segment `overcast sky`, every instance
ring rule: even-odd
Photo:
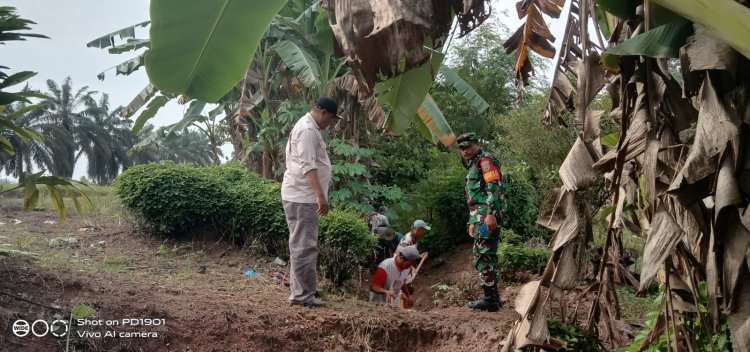
[[[117,55],[109,54],[106,50],[86,47],[86,43],[106,34],[149,19],[148,8],[149,0],[5,0],[3,5],[16,7],[18,15],[38,23],[32,26],[32,32],[47,35],[50,39],[32,39],[22,42],[12,42],[0,47],[1,64],[10,68],[7,72],[34,71],[39,74],[29,81],[32,87],[46,91],[46,80],[51,79],[60,83],[68,76],[72,77],[74,90],[86,86],[93,90],[109,94],[111,107],[125,106],[149,81],[143,68],[128,76],[116,76],[113,69],[108,71],[103,81],[97,80],[97,74],[137,55],[132,52]],[[154,125],[161,126],[177,122],[186,108],[174,102],[161,109],[155,118],[149,121]],[[501,16],[501,21],[513,32],[521,23],[515,15],[515,0],[496,0],[493,10],[498,13],[506,10],[509,16]],[[551,23],[552,32],[560,39],[565,26],[561,19]],[[85,174],[86,162],[79,162],[73,178],[77,179]],[[139,38],[147,38],[147,29],[141,28],[136,33]],[[231,147],[224,147],[225,155],[229,155]]]

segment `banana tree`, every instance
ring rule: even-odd
[[[552,197],[554,208],[537,221],[554,232],[550,246],[554,252],[540,281],[533,284],[520,311],[522,316],[505,339],[503,351],[530,345],[551,347],[545,306],[563,291],[572,289],[584,262],[580,260],[592,238],[590,207],[582,196],[599,179],[603,179],[612,195],[607,231],[593,285],[586,290],[595,294],[586,323],[614,346],[627,342],[621,331],[621,319],[615,282],[629,283],[643,291],[659,276],[664,292],[658,317],[630,349],[639,351],[663,340],[667,348],[680,351],[727,349],[728,334],[733,351],[750,351],[750,262],[750,226],[745,218],[748,201],[745,125],[750,106],[746,93],[750,87],[747,39],[750,35],[750,9],[744,4],[729,0],[713,1],[709,7],[703,0],[674,1],[662,0],[639,2],[604,0],[573,0],[545,114],[545,122],[571,123],[577,132],[576,142],[559,171],[563,184]],[[564,2],[553,0],[532,0],[519,7],[519,14],[530,14],[521,38],[512,49],[519,50],[516,73],[522,86],[524,78],[523,50],[545,49],[539,38],[550,38],[533,13],[555,13]],[[622,237],[625,232],[645,239],[643,265],[638,280],[622,267],[619,260],[624,250]],[[601,118],[608,115],[621,126],[616,143],[603,142],[599,135]],[[605,86],[613,104],[607,114],[590,108],[591,101]],[[669,68],[669,60],[679,59],[680,83]],[[567,121],[565,111],[573,111],[573,117]],[[729,331],[721,330],[725,320]]]
[[[165,93],[182,94],[205,101],[214,101],[231,89],[246,74],[263,35],[268,25],[285,2],[270,4],[259,1],[226,1],[187,6],[177,1],[152,2],[151,21],[152,47],[146,55],[146,67],[153,84]],[[382,4],[371,5],[368,0],[357,0],[350,9],[335,9],[335,19],[330,18],[331,28],[348,61],[355,69],[355,76],[367,93],[371,94],[378,72],[386,72],[386,79],[423,65],[433,56],[432,49],[440,47],[447,37],[454,14],[458,12],[463,31],[467,32],[487,17],[482,1],[466,1],[458,5],[453,1],[443,1],[433,5],[431,1],[419,0],[415,6],[419,11],[392,17],[389,13],[402,11]],[[287,63],[304,78],[302,82],[309,84],[315,83],[316,70],[309,55],[297,47],[288,44],[277,47],[287,58]],[[420,97],[416,106],[409,101],[409,114],[393,114],[391,126],[398,128],[411,122],[420,105],[426,99],[426,90],[420,88],[425,94]],[[397,36],[397,22],[389,19],[405,18],[410,28],[404,37]],[[374,30],[375,23],[363,11],[375,11],[379,30]],[[325,8],[332,10],[341,3],[324,2]],[[433,38],[429,50],[423,46],[425,37]],[[243,32],[242,36],[223,34],[229,31]],[[193,20],[185,21],[198,11],[202,13]],[[361,50],[373,51],[372,55],[364,55]],[[405,65],[399,65],[399,60],[407,58]],[[405,108],[397,105],[396,110],[405,112]],[[434,17],[439,20],[432,23],[426,20]],[[354,18],[371,20],[359,23]],[[377,63],[371,67],[360,63]],[[353,32],[361,33],[355,39]],[[402,99],[389,99],[397,103]],[[378,40],[387,45],[377,45]],[[222,16],[231,12],[232,16]],[[209,76],[206,72],[216,73]],[[175,55],[179,52],[187,55]]]

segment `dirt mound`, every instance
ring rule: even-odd
[[[14,211],[0,212],[0,247],[39,254],[38,260],[0,256],[0,324],[3,328],[0,344],[2,351],[46,351],[65,350],[66,339],[47,334],[43,337],[13,335],[12,327],[16,321],[68,319],[74,305],[81,303],[92,307],[97,311],[84,326],[73,320],[69,348],[81,351],[342,351],[363,350],[411,351],[415,350],[452,351],[469,348],[480,350],[496,349],[510,323],[517,318],[509,304],[499,313],[472,312],[456,297],[456,303],[434,301],[441,284],[456,286],[458,295],[468,295],[457,289],[466,281],[466,292],[480,293],[468,283],[477,279],[470,264],[470,247],[462,247],[449,256],[426,264],[416,281],[416,310],[399,310],[363,301],[367,285],[367,277],[349,293],[324,293],[328,308],[311,309],[287,304],[288,288],[275,282],[273,273],[285,270],[268,258],[218,242],[182,242],[166,241],[134,231],[135,225],[122,218],[98,217],[96,221],[74,217],[57,225],[57,214],[45,211],[26,213]],[[77,243],[60,245],[51,239],[76,237]],[[249,277],[242,274],[250,267],[258,274]],[[148,318],[152,324],[158,321],[160,325],[144,325]]]

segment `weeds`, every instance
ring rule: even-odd
[[[120,255],[117,255],[111,258],[106,258],[104,261],[103,270],[106,272],[115,274],[124,272],[129,264],[129,260],[125,257]]]
[[[195,270],[195,264],[193,260],[192,259],[188,259],[187,263],[181,272],[178,274],[177,279],[182,280],[190,280],[194,278]]]
[[[465,306],[467,301],[474,300],[478,298],[477,294],[480,290],[478,282],[474,276],[466,273],[455,282],[438,283],[430,287],[435,291],[433,294],[433,305],[443,307],[454,306]]]
[[[20,251],[28,251],[34,248],[38,241],[38,236],[33,235],[29,234],[23,234],[14,241],[13,246],[16,249]]]
[[[619,302],[623,320],[627,322],[642,322],[647,320],[647,312],[659,309],[658,308],[658,302],[654,302],[658,294],[654,294],[643,297],[637,296],[635,292],[628,288],[617,288],[617,295]]]

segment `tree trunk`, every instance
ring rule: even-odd
[[[274,179],[273,170],[273,165],[272,158],[269,152],[268,151],[264,151],[262,157],[261,162],[262,160],[262,176],[267,179]]]

